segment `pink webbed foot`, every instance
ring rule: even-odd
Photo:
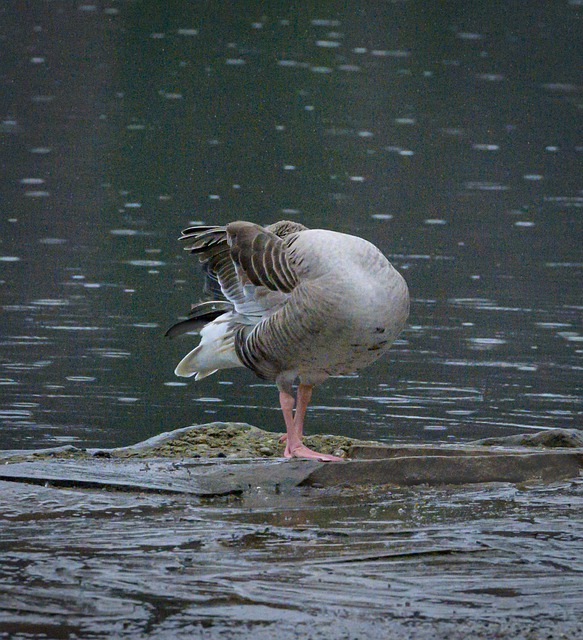
[[[312,393],[312,385],[300,384],[298,388],[298,394],[295,415],[293,410],[295,402],[293,396],[285,389],[280,389],[280,403],[286,426],[287,433],[282,435],[279,439],[280,443],[286,442],[284,457],[289,458],[299,458],[314,459],[322,461],[342,461],[343,459],[333,455],[320,453],[312,450],[305,446],[302,442],[303,424],[304,418]]]
[[[287,458],[297,458],[314,459],[327,462],[338,461],[344,461],[344,459],[340,457],[329,454],[320,453],[310,449],[301,443],[299,446],[295,447],[292,452],[287,445],[283,456]]]

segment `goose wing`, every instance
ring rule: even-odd
[[[247,222],[234,222],[227,225],[227,239],[230,249],[231,257],[239,277],[245,288],[254,290],[256,299],[271,297],[280,303],[270,305],[268,313],[264,313],[253,326],[241,324],[236,328],[234,345],[239,361],[261,378],[268,379],[276,379],[281,370],[278,354],[283,343],[289,343],[288,335],[295,331],[293,324],[286,321],[289,304],[300,281],[297,271],[298,259],[292,248],[297,235],[285,234],[284,239],[268,228]]]
[[[201,226],[186,228],[179,239],[186,242],[185,250],[199,257],[206,277],[205,292],[208,296],[224,298],[232,304],[237,314],[254,318],[255,322],[269,310],[282,304],[298,281],[287,253],[285,238],[291,234],[306,229],[302,224],[288,221],[281,221],[265,227],[246,222],[233,222],[226,226]]]

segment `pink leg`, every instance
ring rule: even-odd
[[[304,418],[309,403],[311,399],[313,386],[311,385],[300,384],[298,388],[296,409],[294,418],[290,425],[289,418],[292,414],[289,398],[293,403],[293,398],[288,394],[284,392],[280,392],[280,401],[286,424],[287,436],[284,456],[288,458],[295,457],[316,459],[324,461],[340,461],[343,459],[332,455],[319,453],[308,448],[302,442]],[[285,400],[282,403],[282,394]]]
[[[279,396],[280,404],[284,419],[287,433],[293,428],[294,420],[293,410],[295,405],[295,400],[293,396],[288,393],[284,391],[280,391]],[[287,434],[283,434],[285,435],[280,437],[280,442],[287,440]]]

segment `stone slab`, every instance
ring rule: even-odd
[[[348,458],[355,460],[372,460],[407,457],[444,456],[477,455],[499,455],[499,450],[488,446],[441,445],[375,445],[357,444],[351,446],[348,453]],[[511,448],[505,447],[507,451],[525,452],[523,448]]]
[[[546,429],[533,433],[527,433],[508,436],[492,437],[479,440],[469,443],[473,445],[498,446],[522,446],[552,448],[583,448],[583,432],[579,429]]]
[[[347,485],[390,485],[399,486],[459,484],[494,482],[523,482],[531,480],[553,481],[577,476],[583,466],[583,453],[576,451],[553,451],[532,453],[500,452],[483,455],[474,451],[458,452],[455,456],[451,450],[447,455],[414,455],[372,460],[349,460],[338,463],[326,463],[310,460],[228,462],[202,463],[187,459],[179,462],[157,459],[147,461],[94,459],[84,460],[43,460],[0,465],[0,480],[16,481],[57,486],[111,489],[115,490],[185,494],[205,498],[239,494],[257,489],[285,492],[299,486],[333,487]],[[415,448],[407,448],[409,454]]]
[[[261,487],[282,491],[300,485],[314,469],[323,464],[315,461],[297,460],[283,462],[261,461],[234,464],[225,462],[207,464],[193,461],[172,462],[165,460],[134,461],[130,460],[71,460],[63,459],[12,463],[0,466],[0,480],[63,487],[75,487],[147,492],[186,494],[203,498],[237,494]]]
[[[356,460],[342,464],[322,464],[310,474],[302,484],[311,486],[374,485],[389,484],[399,486],[461,484],[496,482],[519,483],[534,480],[552,482],[562,479],[577,477],[583,467],[583,452],[562,452],[550,451],[533,453],[508,453],[456,455],[431,455],[398,457],[374,460]]]
[[[167,493],[188,494],[204,497],[225,495],[242,492],[240,488],[227,477],[220,479],[215,478],[213,483],[208,482],[198,474],[188,474],[185,470],[167,463],[159,464],[153,461],[147,462],[96,460],[41,460],[33,462],[23,462],[4,465],[0,468],[0,480],[17,481],[61,487],[75,487]]]

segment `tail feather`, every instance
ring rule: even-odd
[[[201,337],[201,342],[181,360],[175,370],[175,374],[180,377],[188,377],[195,376],[195,380],[199,380],[210,375],[221,369],[243,366],[237,357],[235,349],[232,330],[228,321],[220,320],[207,324],[200,333]]]
[[[196,361],[197,355],[201,352],[201,347],[200,345],[191,351],[180,361],[175,370],[175,375],[182,377],[190,377],[194,375],[198,376],[199,372],[199,366]]]
[[[212,375],[218,371],[218,369],[214,369],[216,370],[201,372],[197,372],[196,376],[195,377],[195,381],[205,378],[211,375]]]

